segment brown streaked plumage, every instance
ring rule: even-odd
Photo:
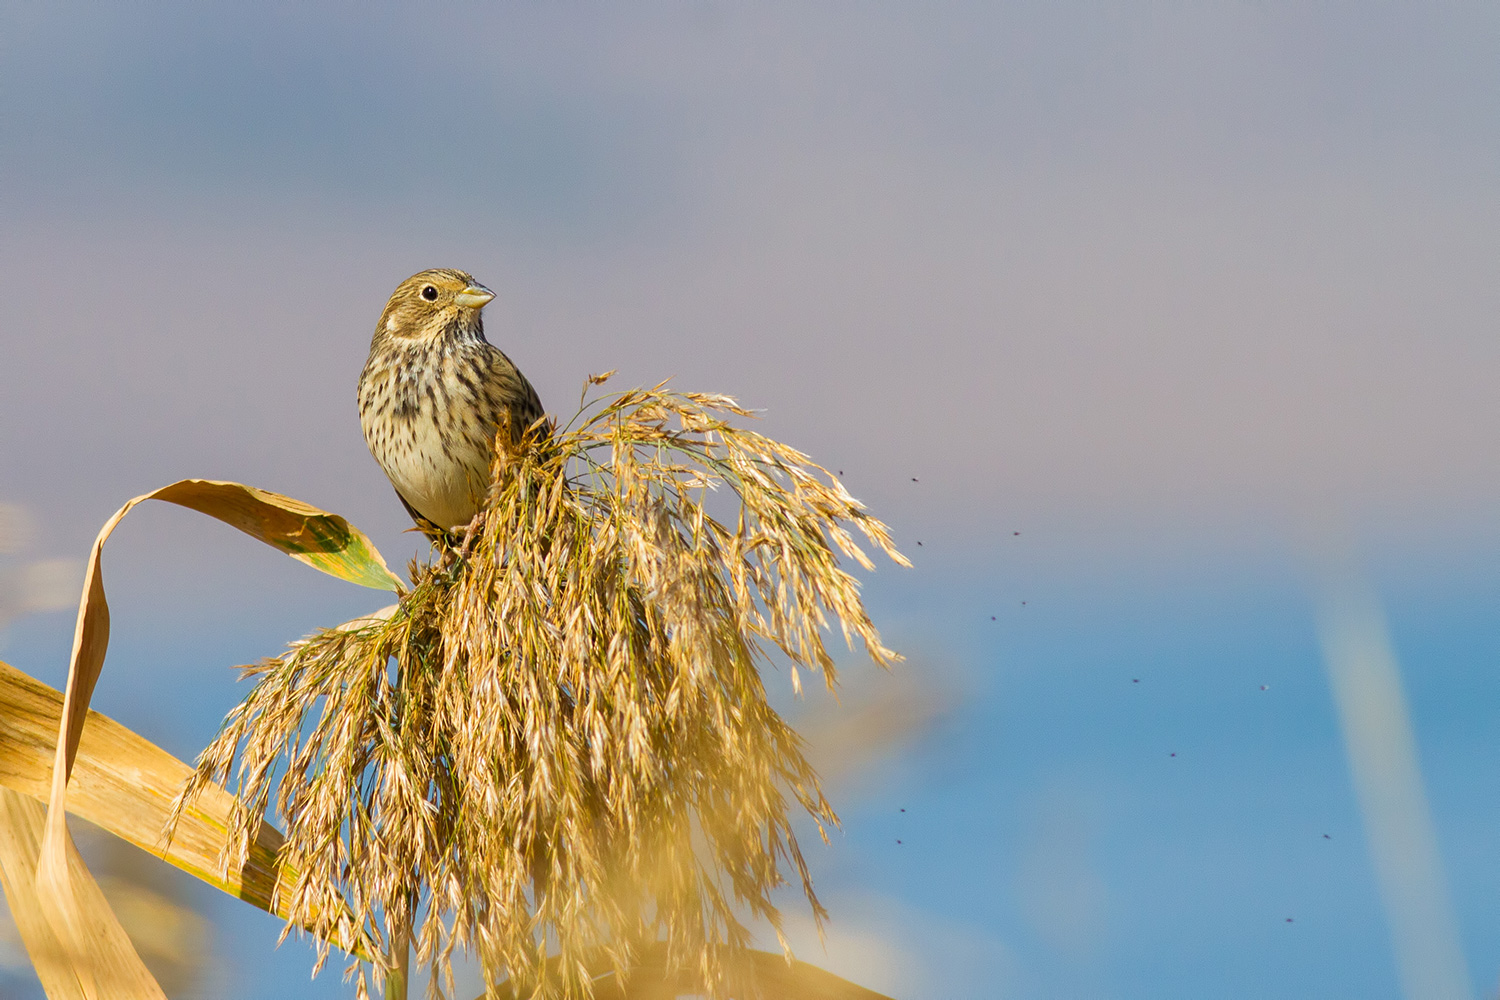
[[[488,487],[496,430],[506,420],[516,437],[544,413],[534,388],[504,353],[485,340],[480,313],[494,295],[463,271],[434,268],[417,274],[398,285],[381,315],[358,386],[361,424],[368,446],[419,526],[461,532],[479,510]]]

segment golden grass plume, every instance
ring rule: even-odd
[[[521,441],[504,441],[487,503],[462,555],[449,548],[437,562],[412,566],[412,587],[389,614],[317,633],[247,671],[256,684],[203,754],[180,802],[234,773],[245,808],[229,841],[244,851],[274,793],[298,872],[288,919],[330,940],[348,902],[383,946],[403,955],[408,935],[434,986],[452,990],[452,950],[477,951],[490,987],[508,977],[520,995],[585,996],[601,958],[623,974],[646,946],[665,941],[668,965],[695,972],[720,996],[736,981],[748,917],[781,923],[770,893],[793,873],[818,918],[823,914],[791,824],[790,799],[811,815],[822,835],[836,820],[796,734],[767,703],[760,668],[781,656],[796,687],[803,669],[835,684],[835,667],[824,637],[833,624],[883,666],[900,658],[882,644],[841,556],[873,569],[850,529],[903,566],[886,530],[826,471],[795,450],[730,422],[751,414],[726,396],[668,392],[663,385],[588,401],[566,428],[539,423]]]

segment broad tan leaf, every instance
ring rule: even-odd
[[[277,854],[284,840],[280,832],[263,820],[242,869],[225,872],[220,863],[235,797],[217,785],[206,786],[202,794],[183,809],[170,844],[160,837],[178,790],[193,768],[105,715],[90,710],[83,732],[67,797],[67,810],[229,894],[285,919],[288,914],[283,895],[298,877],[296,868]],[[45,802],[63,698],[59,691],[0,661],[0,786]],[[349,941],[346,949],[365,956],[369,950],[359,941]]]
[[[283,840],[279,832],[264,822],[244,869],[224,874],[218,866],[233,797],[221,788],[212,788],[184,811],[171,844],[161,844],[161,835],[176,792],[192,770],[190,766],[106,716],[89,711],[68,792],[67,810],[224,891],[281,917],[274,900],[278,883],[291,884],[296,872],[284,869],[275,855]],[[62,699],[59,691],[0,661],[0,786],[46,801]]]
[[[45,810],[39,802],[6,788],[0,788],[0,880],[12,915],[35,972],[50,1000],[85,1000],[86,995],[63,954],[63,949],[42,911],[35,887],[35,872],[45,818]]]
[[[55,880],[43,880],[38,860],[45,823],[45,812],[41,804],[10,789],[0,789],[0,864],[6,896],[28,952],[50,1000],[110,998],[114,1000],[166,1000],[165,994],[146,968],[69,837],[62,852],[67,881],[60,887]],[[55,896],[61,890],[70,896],[65,912]]]
[[[796,960],[789,962],[783,955],[764,952],[751,952],[751,959],[765,996],[795,1000],[893,1000],[887,996],[857,985],[815,966]]]

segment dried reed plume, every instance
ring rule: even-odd
[[[668,965],[701,974],[717,995],[738,987],[738,953],[750,940],[742,915],[781,925],[770,895],[791,867],[818,919],[823,916],[788,816],[788,794],[824,829],[837,821],[793,731],[766,702],[760,669],[779,650],[797,688],[799,667],[836,681],[824,633],[835,618],[848,644],[857,636],[875,662],[887,666],[900,658],[881,644],[840,554],[873,569],[846,524],[903,566],[886,530],[826,471],[793,449],[727,422],[750,414],[726,396],[666,392],[661,385],[587,403],[567,428],[536,426],[519,442],[501,442],[515,457],[501,465],[467,551],[412,568],[413,587],[390,614],[319,632],[247,671],[257,684],[204,753],[180,802],[236,769],[244,811],[231,835],[242,853],[274,790],[298,871],[289,918],[329,941],[352,909],[381,947],[404,957],[408,935],[434,986],[452,992],[452,949],[477,951],[490,988],[508,976],[520,995],[582,997],[601,967],[624,973],[644,947],[664,940]]]

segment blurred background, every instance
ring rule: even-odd
[[[909,662],[890,677],[849,655],[841,704],[770,682],[811,737],[845,823],[830,847],[806,845],[832,919],[825,946],[788,896],[798,956],[904,1000],[1010,997],[1101,998],[1494,996],[1500,981],[1500,745],[1500,629],[1500,392],[1500,9],[1490,3],[680,3],[4,5],[0,30],[0,658],[61,686],[83,558],[99,525],[127,498],[186,476],[240,480],[341,512],[369,532],[395,566],[421,547],[359,431],[353,391],[380,308],[398,281],[425,266],[463,267],[496,291],[486,329],[565,418],[590,372],[732,394],[765,412],[764,431],[811,452],[891,525],[914,570],[883,564],[865,586],[876,621]],[[190,512],[155,504],[131,514],[105,552],[114,641],[93,705],[190,761],[240,694],[232,667],[384,603]],[[183,997],[351,996],[334,967],[309,984],[311,951],[265,915],[99,843],[92,850],[128,921],[174,933],[142,948]],[[0,993],[40,996],[19,946],[0,921]],[[1361,763],[1360,748],[1405,747],[1395,764]],[[1390,817],[1416,817],[1410,852]],[[1364,677],[1386,713],[1361,713]],[[1422,941],[1402,918],[1426,906]],[[1352,621],[1369,642],[1340,645]]]

